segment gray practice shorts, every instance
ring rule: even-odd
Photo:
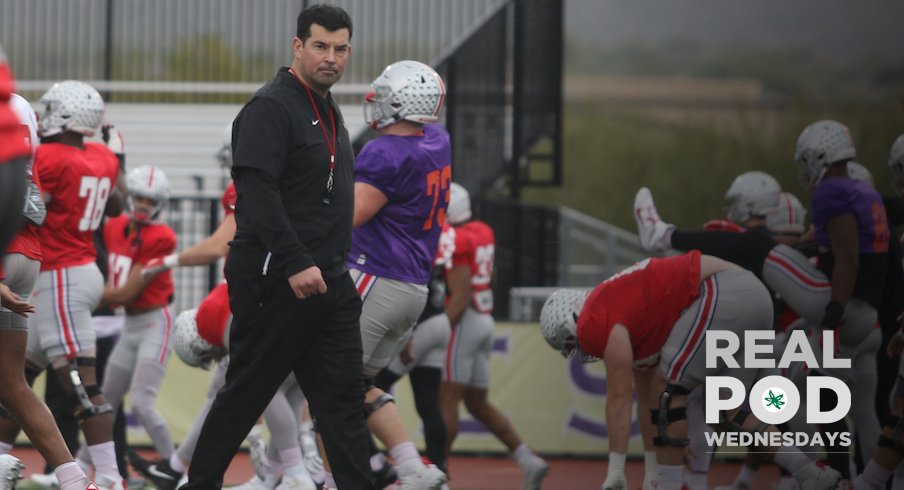
[[[353,269],[350,272],[363,303],[362,314],[360,319],[362,339],[364,371],[365,377],[373,377],[390,364],[393,355],[406,332],[414,326],[426,303],[428,290],[426,285],[420,285],[379,277]]]
[[[856,381],[858,365],[864,366],[858,359],[865,357],[874,359],[880,348],[881,341],[877,344],[874,337],[869,336],[878,328],[878,317],[877,310],[866,302],[856,299],[850,299],[844,308],[844,323],[836,330],[837,339],[833,358],[840,359],[852,359],[852,368],[830,368],[820,367],[820,371],[843,380],[849,383]],[[821,362],[823,357],[822,340],[822,331],[817,328],[811,339],[811,344],[817,359]],[[875,368],[874,361],[871,368]]]
[[[169,307],[164,307],[141,314],[126,316],[123,331],[110,356],[108,363],[130,372],[137,365],[139,360],[150,361],[161,365],[165,365],[171,351],[173,323],[173,317]]]
[[[448,317],[444,312],[433,316],[420,323],[415,327],[412,339],[413,345],[412,349],[414,359],[408,364],[403,364],[398,355],[394,356],[389,368],[393,372],[400,376],[406,374],[415,367],[428,367],[442,369],[451,334],[451,328]]]
[[[476,388],[488,389],[490,377],[490,357],[495,335],[495,323],[491,315],[479,313],[469,307],[465,312],[459,325],[454,329],[447,349],[443,377],[444,381],[461,384]]]
[[[831,300],[831,284],[828,278],[812,264],[808,260],[803,254],[785,245],[780,244],[774,248],[767,257],[763,266],[763,282],[781,297],[791,309],[811,325],[816,325],[822,320],[826,304]]]
[[[660,369],[665,379],[670,383],[679,384],[690,388],[704,383],[706,376],[726,375],[738,378],[749,388],[756,374],[756,369],[748,368],[730,369],[720,364],[719,368],[705,369],[705,332],[712,330],[731,330],[739,336],[741,346],[734,356],[743,367],[744,345],[744,332],[750,330],[771,330],[773,321],[773,309],[772,300],[767,289],[751,272],[744,270],[730,270],[714,274],[701,283],[700,295],[682,314],[674,325],[666,342],[662,348]]]
[[[96,347],[96,337],[91,318],[91,313],[99,304],[103,289],[103,278],[95,262],[80,266],[41,272],[33,294],[33,302],[37,312],[29,318],[29,325],[27,356],[28,360],[37,367],[42,368],[52,361],[56,367],[65,365],[64,358],[77,356],[94,357]]]
[[[18,254],[8,254],[3,259],[3,266],[5,277],[2,282],[14,293],[23,299],[28,300],[32,292],[40,270],[40,262]],[[26,318],[0,306],[0,329],[21,330],[26,332],[28,328]]]

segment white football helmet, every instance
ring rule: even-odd
[[[376,129],[404,120],[425,124],[437,122],[445,97],[445,86],[440,76],[430,67],[417,61],[405,60],[390,64],[377,79],[372,82],[373,91],[365,97],[364,107],[365,121]]]
[[[466,222],[470,220],[472,215],[471,210],[469,193],[464,187],[452,181],[450,185],[450,198],[446,214],[446,218],[449,223],[453,225],[458,225]]]
[[[177,317],[174,324],[173,341],[173,349],[179,358],[189,366],[209,369],[213,360],[217,357],[221,356],[226,352],[223,348],[214,346],[200,336],[196,322],[197,308],[181,312]]]
[[[725,199],[730,201],[727,214],[727,218],[734,223],[742,225],[753,217],[765,217],[777,206],[781,192],[781,187],[777,180],[770,175],[760,171],[749,171],[736,177],[725,195]]]
[[[904,133],[895,140],[895,141],[891,149],[889,162],[889,166],[891,170],[892,178],[892,186],[898,195],[904,195]]]
[[[169,200],[170,194],[170,184],[164,172],[152,165],[143,165],[130,171],[127,176],[127,183],[129,191],[128,208],[132,219],[138,222],[145,223],[152,221],[157,218],[160,212]],[[132,198],[136,196],[141,196],[154,202],[154,206],[137,206]]]
[[[850,179],[862,181],[874,187],[874,181],[871,172],[863,165],[858,162],[850,161],[847,164],[848,175]]]
[[[775,233],[793,235],[799,235],[803,234],[806,228],[805,223],[807,210],[798,198],[790,193],[782,192],[780,196],[778,204],[766,217],[766,228]]]
[[[41,98],[40,102],[44,107],[44,111],[39,120],[40,133],[42,137],[52,136],[67,131],[73,131],[88,136],[93,136],[102,123],[105,109],[103,100],[100,95],[93,87],[86,83],[74,80],[68,80],[54,84]]]
[[[560,289],[553,293],[545,302],[541,310],[540,319],[541,332],[548,344],[567,358],[571,357],[578,348],[577,331],[577,321],[590,291],[567,289]]]
[[[216,155],[221,167],[228,170],[232,168],[232,151],[231,147],[232,141],[232,121],[226,125],[223,136],[223,144]]]
[[[831,120],[823,120],[813,123],[803,130],[798,139],[796,148],[795,159],[798,169],[801,182],[808,187],[814,187],[821,182],[828,168],[833,164],[850,160],[856,157],[856,150],[849,129],[841,123]]]

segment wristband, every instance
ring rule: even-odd
[[[844,310],[844,306],[839,302],[835,300],[831,300],[825,307],[825,313],[821,325],[824,329],[837,329],[842,322]]]
[[[178,252],[164,257],[163,262],[164,265],[170,268],[177,267],[180,265],[179,256]]]

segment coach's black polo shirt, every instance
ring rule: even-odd
[[[309,96],[301,82],[285,67],[279,70],[275,78],[258,90],[240,112],[233,125],[233,175],[238,191],[236,210],[237,229],[230,256],[237,253],[263,260],[262,271],[283,273],[288,277],[313,265],[319,266],[325,277],[334,277],[345,271],[345,260],[350,246],[354,204],[354,153],[339,107],[331,97],[325,98],[310,90],[319,111],[319,117],[311,104]],[[321,126],[332,144],[333,132],[330,114],[335,118],[335,163],[333,188],[328,203],[324,203],[330,164],[330,150]],[[273,253],[268,260],[265,252]]]

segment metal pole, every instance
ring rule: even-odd
[[[113,47],[113,26],[114,0],[107,0],[106,5],[105,34],[105,46],[104,59],[103,78],[108,81],[112,79]],[[105,102],[111,102],[112,98],[112,91],[105,91],[101,94]]]

